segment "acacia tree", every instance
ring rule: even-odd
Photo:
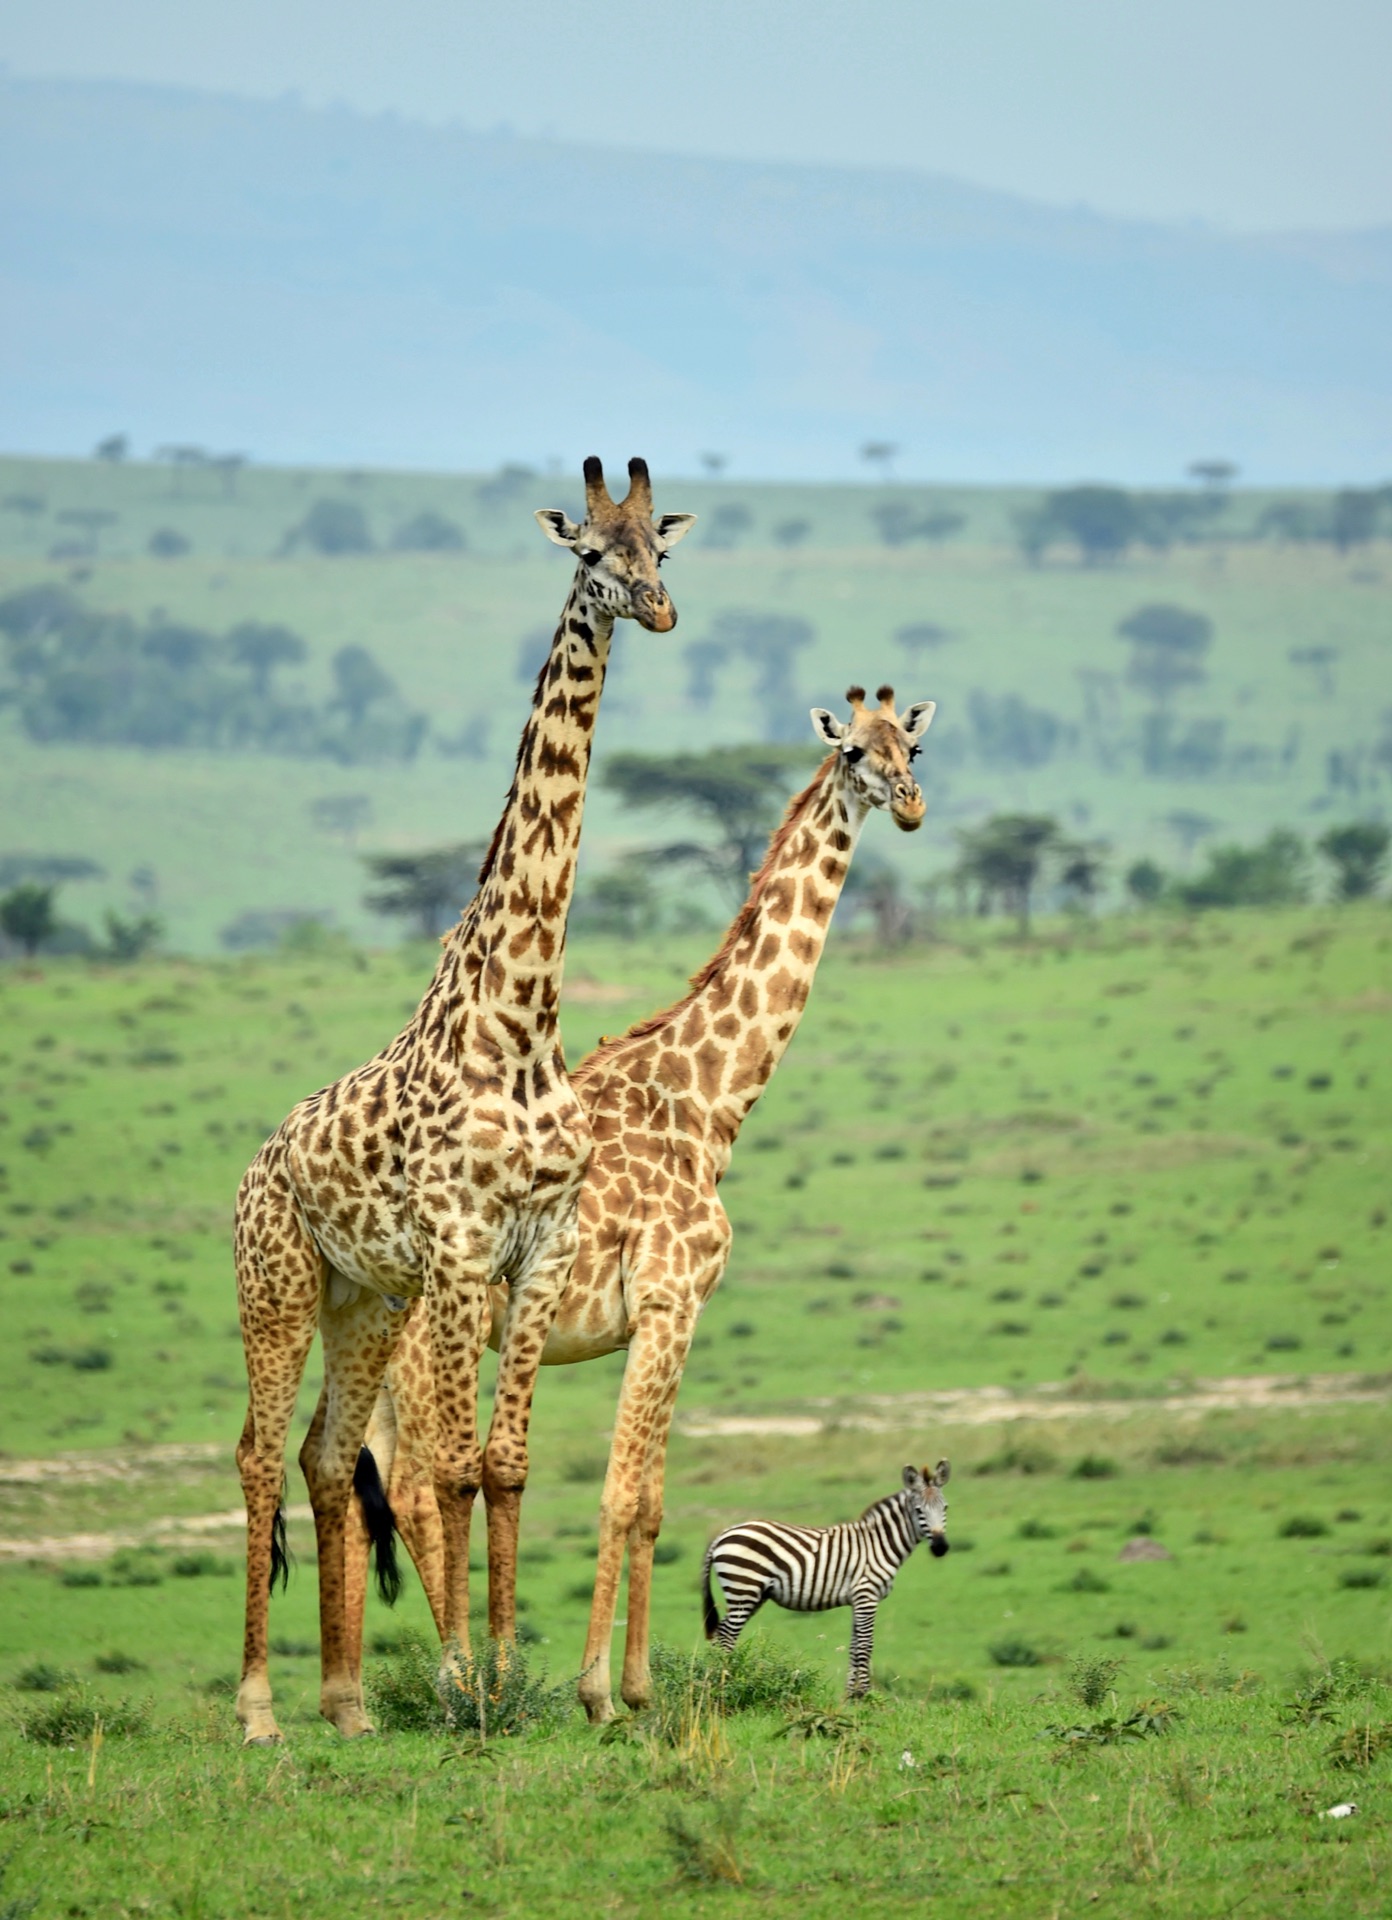
[[[1392,834],[1384,823],[1368,821],[1330,828],[1317,842],[1317,849],[1335,867],[1338,899],[1345,901],[1369,896],[1375,891],[1384,875]]]
[[[1127,679],[1150,695],[1163,708],[1180,687],[1200,682],[1206,677],[1203,661],[1213,642],[1213,623],[1204,615],[1170,603],[1152,603],[1142,606],[1117,625],[1117,635],[1131,644],[1132,654],[1127,673]]]
[[[272,673],[280,666],[300,664],[308,655],[304,640],[284,625],[247,621],[236,625],[226,637],[231,656],[250,671],[254,692],[259,700],[269,696]]]
[[[43,942],[53,934],[57,924],[54,910],[55,886],[26,882],[14,887],[0,899],[0,928],[8,938],[21,946],[26,956],[32,957]]]
[[[659,755],[631,751],[613,755],[601,769],[600,782],[631,808],[691,813],[714,831],[712,841],[680,841],[650,850],[649,858],[656,864],[688,864],[707,874],[738,904],[745,897],[749,874],[759,863],[767,839],[790,788],[807,769],[816,752],[777,744],[716,747],[700,754]]]
[[[364,864],[379,886],[365,896],[365,904],[374,912],[404,918],[414,923],[413,930],[422,939],[432,939],[447,931],[476,891],[478,871],[487,852],[487,842],[471,841],[411,854],[377,854],[364,856]]]
[[[1000,895],[1008,910],[1014,911],[1021,938],[1029,933],[1032,895],[1038,883],[1046,856],[1061,846],[1060,826],[1054,817],[1019,814],[999,814],[974,828],[959,830],[959,873],[979,889],[979,911],[988,911],[991,901]]]

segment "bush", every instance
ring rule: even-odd
[[[146,1732],[149,1722],[148,1708],[143,1704],[123,1699],[113,1703],[97,1698],[82,1684],[65,1691],[51,1703],[19,1719],[20,1737],[38,1744],[62,1747],[74,1747],[90,1739],[98,1720],[105,1738],[129,1737]]]
[[[988,1656],[994,1665],[1005,1668],[1031,1668],[1041,1664],[1043,1656],[1037,1647],[1022,1638],[1011,1636],[992,1643],[987,1648]]]
[[[1182,904],[1192,908],[1229,908],[1243,906],[1276,906],[1300,903],[1308,892],[1306,848],[1303,841],[1290,830],[1277,828],[1255,847],[1245,848],[1231,844],[1209,850],[1207,867],[1194,881],[1179,885],[1177,895]]]
[[[235,1570],[232,1562],[221,1559],[208,1550],[202,1550],[178,1556],[172,1561],[170,1570],[174,1576],[181,1578],[194,1578],[206,1576],[223,1577],[230,1576]]]
[[[1108,1457],[1091,1453],[1087,1453],[1079,1459],[1070,1472],[1070,1478],[1088,1480],[1115,1477],[1120,1470],[1116,1462]]]
[[[122,1676],[133,1672],[145,1670],[146,1663],[119,1650],[115,1650],[95,1657],[94,1666],[98,1672],[109,1675]]]
[[[323,497],[312,505],[301,522],[287,532],[281,549],[286,553],[305,546],[322,555],[333,556],[369,552],[372,544],[364,513],[356,503]]]
[[[33,1693],[60,1693],[74,1684],[74,1674],[45,1661],[40,1661],[22,1670],[17,1676],[13,1684],[18,1691]]]
[[[508,1646],[489,1640],[470,1658],[460,1658],[455,1676],[440,1682],[440,1650],[409,1638],[382,1664],[369,1668],[366,1678],[367,1702],[381,1730],[445,1735],[472,1732],[485,1739],[552,1727],[568,1716],[574,1701],[569,1685],[549,1685],[544,1668],[535,1671],[522,1645]]]
[[[457,523],[432,510],[425,510],[403,524],[397,531],[391,543],[396,551],[418,552],[459,552],[465,548],[466,542],[463,530]]]
[[[1297,1514],[1289,1516],[1279,1524],[1276,1537],[1290,1539],[1318,1538],[1326,1536],[1330,1530],[1328,1523],[1319,1517]]]
[[[816,1670],[800,1663],[754,1634],[743,1638],[729,1654],[714,1645],[689,1654],[658,1642],[651,1649],[654,1718],[669,1730],[688,1712],[693,1697],[706,1696],[719,1712],[788,1713],[822,1703],[826,1682]]]
[[[1388,1580],[1384,1568],[1373,1566],[1357,1566],[1341,1570],[1338,1577],[1338,1585],[1345,1589],[1376,1589],[1385,1586]]]
[[[1066,1592],[1099,1594],[1110,1592],[1110,1583],[1087,1566],[1078,1569],[1070,1579],[1062,1583],[1059,1590]]]
[[[1070,1663],[1068,1682],[1070,1691],[1083,1707],[1095,1709],[1101,1705],[1113,1687],[1125,1661],[1119,1656],[1079,1656]]]

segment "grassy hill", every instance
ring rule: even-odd
[[[1012,538],[1027,492],[663,482],[658,503],[704,516],[669,571],[682,622],[670,639],[620,628],[600,727],[598,758],[623,746],[668,750],[801,731],[807,705],[836,703],[852,678],[940,701],[923,760],[930,823],[914,841],[894,845],[873,827],[865,845],[916,881],[948,865],[955,828],[1004,807],[1055,811],[1075,833],[1107,837],[1120,863],[1146,852],[1175,867],[1203,837],[1254,839],[1276,823],[1316,832],[1331,820],[1385,811],[1389,784],[1386,684],[1392,568],[1384,542],[1340,554],[1326,544],[1253,538],[1271,496],[1237,495],[1205,540],[1089,568],[1056,548],[1041,566],[1027,566]],[[250,910],[319,912],[360,938],[381,934],[362,910],[361,849],[424,846],[487,832],[501,803],[527,702],[536,638],[549,632],[567,589],[567,565],[533,528],[531,507],[576,504],[573,475],[452,476],[252,470],[230,478],[212,470],[13,460],[0,461],[0,596],[45,580],[65,584],[95,610],[185,622],[218,634],[245,620],[285,623],[306,640],[309,659],[281,682],[315,703],[328,699],[331,657],[347,644],[368,647],[430,727],[414,762],[341,765],[331,759],[33,743],[12,709],[0,708],[0,852],[89,857],[109,876],[66,893],[65,911],[92,922],[104,905],[128,909],[130,871],[151,867],[173,949],[215,951],[219,930]],[[1215,631],[1204,682],[1175,696],[1171,723],[1177,740],[1206,725],[1217,742],[1207,773],[1145,773],[1141,739],[1152,702],[1129,684],[1118,621],[1155,600],[1202,612]],[[711,703],[694,698],[688,644],[709,637],[732,610],[806,621],[812,642],[795,653],[776,702],[759,690],[760,667],[737,651],[718,669]],[[375,550],[336,558],[282,546],[314,501],[338,498],[360,509]],[[589,872],[663,829],[662,822],[621,813],[597,786],[591,795],[583,856]],[[1012,696],[1046,717],[1050,745],[1038,764],[1020,765],[990,735],[991,716]],[[960,518],[949,537],[885,545],[875,515],[886,506]],[[392,551],[400,527],[429,509],[463,528],[464,552]],[[353,840],[316,824],[316,801],[363,795],[366,819]],[[95,555],[49,556],[89,537],[67,514],[114,515],[98,532]],[[930,623],[948,636],[913,658],[894,635]],[[163,529],[188,542],[181,558],[153,558],[149,539]]]

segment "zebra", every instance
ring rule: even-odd
[[[949,1550],[945,1529],[947,1505],[941,1491],[951,1473],[946,1458],[933,1469],[904,1466],[902,1488],[869,1506],[858,1520],[821,1529],[756,1520],[740,1523],[719,1534],[706,1551],[702,1572],[705,1635],[732,1650],[744,1626],[767,1599],[793,1611],[808,1612],[850,1605],[854,1614],[846,1697],[857,1698],[869,1691],[873,1631],[878,1604],[889,1592],[897,1571],[919,1542],[926,1539],[935,1558]],[[718,1576],[728,1607],[721,1621],[711,1588],[711,1573]]]

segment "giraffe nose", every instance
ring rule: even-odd
[[[677,623],[676,609],[662,586],[653,587],[641,585],[634,589],[632,599],[633,615],[646,630],[663,633],[671,631]]]
[[[921,825],[926,813],[926,806],[919,786],[911,780],[902,780],[895,783],[890,811],[896,825],[905,832],[914,831]]]

